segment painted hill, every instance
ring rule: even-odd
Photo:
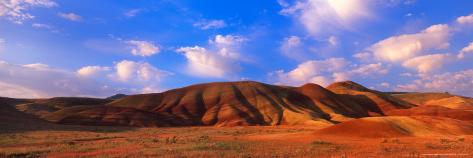
[[[417,116],[414,117],[398,116],[387,116],[385,117],[370,117],[353,120],[334,125],[317,131],[314,133],[317,135],[330,135],[340,137],[364,137],[362,138],[370,137],[374,138],[416,136],[429,136],[452,135],[469,135],[473,134],[473,123],[454,119],[439,117]]]
[[[194,125],[208,125],[225,126],[248,125],[269,125],[292,124],[309,124],[317,122],[332,122],[332,115],[342,115],[348,117],[360,117],[367,116],[365,111],[358,105],[349,105],[342,100],[338,101],[337,95],[315,84],[310,84],[295,88],[270,85],[256,82],[246,81],[244,82],[232,82],[201,84],[168,91],[163,93],[153,94],[146,94],[130,96],[110,103],[106,106],[123,107],[128,108],[132,107],[141,110],[161,114],[173,115],[184,120],[189,120]]]
[[[464,108],[472,106],[469,98],[453,96],[435,95],[434,99],[426,99],[425,95],[406,93],[388,93],[372,90],[351,81],[335,83],[325,88],[315,84],[306,84],[300,87],[279,86],[249,81],[240,82],[224,82],[201,84],[170,90],[162,93],[144,94],[125,96],[115,99],[82,98],[64,97],[45,99],[31,99],[27,100],[5,99],[9,102],[8,110],[14,110],[33,115],[53,123],[80,125],[130,126],[149,127],[176,126],[237,126],[260,125],[326,125],[347,126],[348,122],[364,122],[368,120],[382,118],[396,118],[429,117],[441,119],[451,119],[459,121],[473,121],[472,111]],[[463,103],[455,108],[436,105],[447,103]],[[436,101],[434,105],[423,105],[420,103],[428,103]],[[447,99],[461,100],[456,102]]]
[[[419,105],[429,105],[440,106],[453,109],[472,109],[473,107],[473,99],[471,98],[460,96],[453,95],[446,93],[407,93],[403,94],[399,94],[393,95],[395,97],[408,102]]]
[[[218,126],[275,125],[316,124],[332,124],[357,118],[368,117],[375,109],[380,109],[378,103],[370,101],[368,106],[365,101],[360,99],[373,97],[364,95],[373,95],[375,100],[381,103],[392,103],[392,108],[403,108],[411,104],[399,105],[394,103],[404,103],[401,100],[380,94],[376,91],[371,90],[350,81],[357,88],[350,88],[364,92],[354,97],[344,94],[338,94],[316,84],[308,84],[298,87],[279,86],[249,81],[243,82],[227,82],[200,84],[167,91],[162,93],[131,95],[116,100],[88,98],[57,98],[33,100],[33,102],[16,105],[17,109],[55,123],[89,125],[118,125],[141,126],[180,126],[203,125]],[[377,115],[384,115],[379,110]]]
[[[417,106],[416,105],[394,97],[387,93],[377,91],[369,89],[363,86],[351,81],[346,81],[342,82],[333,83],[326,88],[333,92],[343,96],[352,100],[363,106],[363,108],[368,110],[371,116],[380,116],[385,115],[385,113],[391,110],[400,109],[405,109]]]

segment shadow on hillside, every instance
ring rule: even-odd
[[[0,104],[0,134],[11,133],[17,133],[37,131],[82,131],[99,132],[108,133],[128,131],[138,129],[134,127],[103,126],[92,126],[70,125],[54,124],[41,119],[33,115],[24,113],[19,111],[11,105],[5,104]]]
[[[342,95],[344,97],[350,98],[354,101],[360,105],[365,109],[370,112],[372,112],[377,113],[381,115],[385,115],[378,105],[377,104],[377,103],[370,98],[364,95],[357,95],[343,94],[339,94]]]

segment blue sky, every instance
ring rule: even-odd
[[[216,1],[168,0],[157,1],[132,0],[100,1],[89,0],[73,1],[43,0],[0,0],[0,80],[0,96],[22,97],[83,96],[103,97],[119,93],[140,93],[159,92],[169,89],[205,82],[251,80],[274,84],[297,86],[310,82],[326,86],[335,81],[352,80],[372,88],[385,91],[438,91],[473,96],[473,15],[473,2],[469,0],[316,0]]]

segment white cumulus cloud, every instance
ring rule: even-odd
[[[447,63],[453,60],[451,55],[449,54],[432,54],[428,55],[420,56],[406,60],[402,65],[407,68],[415,69],[416,70],[420,73],[429,73],[433,71],[438,70],[441,68]]]
[[[390,68],[380,63],[373,64],[359,65],[350,64],[350,62],[343,58],[330,58],[323,60],[312,60],[304,62],[300,64],[294,69],[290,71],[286,72],[282,70],[277,71],[269,74],[275,81],[276,79],[276,84],[281,84],[285,85],[298,86],[308,83],[315,83],[320,85],[325,86],[333,82],[340,81],[350,80],[356,78],[366,78],[373,77],[376,75],[380,75],[387,74]]]
[[[307,83],[314,83],[322,85],[327,85],[332,79],[324,77],[324,73],[328,73],[341,70],[346,67],[349,63],[348,61],[342,58],[330,58],[325,60],[312,60],[304,62],[300,64],[294,69],[288,72],[281,70],[275,72],[271,74],[276,78],[278,84],[291,85],[296,86],[301,85]]]
[[[13,22],[18,24],[22,24],[24,21],[29,20],[34,18],[34,16],[27,12],[30,8],[37,7],[42,7],[49,8],[57,6],[57,5],[54,1],[48,0],[1,0],[0,3],[0,18],[3,17]]]
[[[361,65],[351,70],[347,70],[333,73],[334,82],[335,81],[343,81],[350,80],[356,77],[361,78],[365,78],[371,75],[381,75],[386,74],[390,71],[389,70],[386,66],[381,63],[375,63],[377,64],[373,64]]]
[[[303,60],[307,58],[305,54],[304,44],[299,36],[291,36],[286,38],[285,38],[281,45],[280,50],[284,56],[288,57],[292,59],[301,60]]]
[[[447,72],[439,74],[422,76],[418,79],[411,82],[412,83],[398,85],[396,90],[403,91],[411,91],[434,92],[447,92],[465,96],[473,96],[473,69],[468,69],[470,70],[466,70],[454,72]]]
[[[39,63],[20,65],[8,63],[4,61],[0,61],[0,96],[8,97],[29,98],[64,96],[77,96],[100,97],[104,97],[119,93],[135,93],[150,92],[152,87],[155,93],[160,82],[167,76],[172,74],[166,71],[160,70],[147,63],[141,62],[134,62],[125,60],[117,63],[115,67],[86,66],[76,71],[70,71],[62,69],[53,68],[45,64]]]
[[[222,78],[226,77],[231,74],[237,71],[239,67],[238,62],[240,59],[240,53],[238,50],[242,42],[246,41],[246,39],[240,36],[227,35],[225,36],[221,35],[217,35],[215,38],[209,41],[209,47],[207,48],[202,47],[198,46],[190,47],[181,47],[175,51],[180,52],[186,57],[187,61],[187,70],[190,75],[201,77]]]
[[[352,26],[357,24],[361,21],[372,17],[372,7],[369,0],[300,0],[291,5],[284,1],[278,1],[283,8],[280,12],[281,14],[291,16],[293,17],[303,25],[308,32],[314,35],[318,35],[323,33],[332,32],[339,29],[344,30],[350,30]]]
[[[110,67],[92,66],[87,66],[80,68],[77,72],[77,74],[81,77],[96,77],[100,75],[104,75],[106,72],[111,70],[111,68]]]
[[[156,45],[151,42],[145,41],[132,40],[125,42],[131,46],[132,46],[131,51],[132,54],[137,56],[141,56],[145,57],[154,55],[155,54],[160,52],[160,47]]]
[[[83,79],[76,77],[75,73],[63,70],[51,68],[47,65],[38,63],[25,65],[19,65],[11,64],[0,60],[0,96],[15,97],[25,98],[34,97],[71,96],[106,96],[116,93],[115,89],[105,87],[106,83],[98,81]]]
[[[449,43],[448,41],[451,35],[449,26],[444,24],[440,24],[431,26],[424,30],[418,33],[414,34],[407,34],[395,36],[382,40],[371,46],[366,50],[370,53],[377,59],[382,61],[393,62],[399,62],[422,54],[428,51],[435,50],[444,49],[449,47]],[[359,58],[367,55],[365,54],[360,54]]]
[[[461,16],[457,18],[457,22],[460,24],[473,24],[473,14],[472,14],[465,16]]]
[[[162,78],[171,74],[171,73],[159,69],[155,67],[148,63],[142,62],[137,62],[126,60],[125,60],[118,62],[115,66],[116,72],[116,76],[120,82],[128,82],[130,81],[135,82],[139,82],[158,81],[162,79]]]
[[[472,53],[473,53],[473,42],[471,42],[471,43],[460,51],[460,53],[456,56],[460,59],[466,58],[465,57],[466,55]]]

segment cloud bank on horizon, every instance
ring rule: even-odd
[[[447,92],[473,97],[473,18],[473,2],[468,0],[447,1],[405,0],[279,0],[255,2],[247,0],[218,2],[182,0],[170,1],[162,0],[136,3],[132,1],[97,1],[89,0],[79,1],[35,0],[0,0],[0,89],[0,96],[30,98],[61,96],[79,96],[104,97],[119,93],[129,94],[158,92],[197,83],[223,81],[252,80],[282,85],[297,86],[310,82],[325,86],[333,82],[351,80],[383,91],[418,91]]]

